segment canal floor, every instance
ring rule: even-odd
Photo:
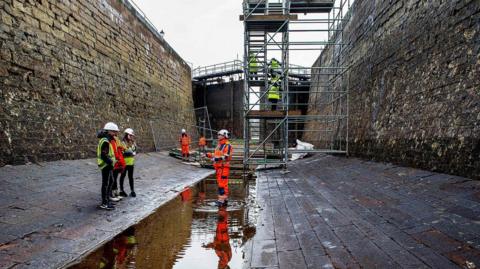
[[[208,184],[188,190],[184,187],[194,185],[214,171],[194,168],[162,154],[140,156],[137,177],[139,195],[134,199],[129,198],[119,203],[115,212],[104,212],[97,209],[99,194],[98,173],[92,160],[54,162],[41,166],[4,167],[0,169],[1,196],[0,223],[0,268],[61,268],[86,253],[99,249],[85,260],[94,268],[105,267],[114,255],[123,259],[121,268],[257,268],[280,269],[355,268],[479,268],[480,261],[480,182],[465,178],[387,164],[323,155],[319,155],[289,163],[289,174],[279,170],[257,171],[256,184],[243,189],[232,185],[233,199],[226,210],[220,210],[214,204],[216,185]],[[119,232],[123,235],[111,241]]]
[[[187,186],[193,185],[214,172],[210,169],[202,169],[183,164],[179,160],[169,157],[167,152],[138,154],[134,175],[137,198],[128,197],[117,204],[115,211],[99,210],[101,178],[95,159],[60,161],[18,166],[8,166],[0,168],[0,268],[62,268],[109,241],[118,234],[152,214],[157,208],[174,198]]]
[[[250,242],[252,246],[246,268],[293,269],[345,268],[480,268],[480,181],[444,174],[351,158],[344,158],[325,155],[316,156],[290,163],[287,174],[277,170],[264,171],[257,174],[257,201],[261,208],[256,227],[256,234]]]
[[[242,268],[246,263],[244,249],[245,245],[255,234],[255,223],[258,210],[255,201],[255,181],[231,180],[230,189],[229,205],[225,207],[218,207],[215,203],[217,196],[217,187],[214,179],[207,179],[191,187],[187,188],[171,201],[161,207],[153,214],[138,224],[130,228],[71,268],[75,269],[98,268],[166,268],[181,269]]]

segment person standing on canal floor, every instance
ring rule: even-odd
[[[128,172],[128,177],[131,194],[130,192],[130,197],[137,197],[134,188],[134,180],[133,175],[134,169],[135,157],[137,149],[137,146],[135,142],[135,135],[133,129],[127,128],[124,132],[124,137],[122,141],[124,145],[125,149],[123,153],[124,158],[126,166],[120,177],[120,196],[124,197],[128,196],[124,190],[124,180]]]
[[[182,129],[181,132],[181,136],[179,140],[179,141],[181,145],[182,160],[184,161],[188,161],[189,159],[189,146],[191,142],[191,140],[189,136],[187,134],[185,129]]]
[[[98,166],[101,171],[102,179],[101,192],[102,202],[99,208],[107,210],[112,210],[116,208],[110,203],[109,197],[111,193],[113,181],[113,168],[117,162],[114,151],[112,143],[119,131],[118,126],[112,122],[107,122],[104,127],[98,134],[99,142],[97,146],[97,162]]]
[[[200,153],[205,153],[206,149],[206,145],[207,145],[206,139],[204,135],[201,135],[199,139],[199,144],[198,142],[199,148]]]
[[[226,206],[228,201],[228,196],[229,192],[228,187],[228,180],[230,172],[230,165],[231,157],[233,153],[233,148],[228,139],[229,137],[229,131],[223,129],[218,132],[218,144],[214,152],[213,157],[211,153],[207,153],[207,157],[211,159],[214,167],[216,171],[216,176],[218,188],[218,197],[217,204],[220,206]]]
[[[111,195],[109,199],[111,200],[109,201],[117,202],[123,198],[119,195],[120,193],[118,189],[119,184],[118,183],[117,179],[119,174],[123,173],[126,167],[125,161],[123,156],[124,146],[120,139],[116,135],[115,139],[110,142],[112,144],[115,156],[115,157],[117,161],[113,168],[113,182]]]

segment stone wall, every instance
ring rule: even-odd
[[[190,68],[185,62],[135,11],[127,0],[0,0],[0,105],[0,165],[63,159],[94,157],[97,143],[96,132],[108,121],[115,121],[122,129],[130,127],[136,131],[140,148],[146,152],[154,149],[153,129],[150,123],[150,119],[163,119],[178,123],[195,124],[191,86]],[[176,140],[176,135],[168,139]]]
[[[431,1],[415,0],[381,1],[358,1],[354,3],[352,16],[345,28],[342,41],[340,36],[334,41],[348,44],[342,55],[330,47],[321,54],[314,66],[330,66],[335,61],[351,67],[346,74],[346,84],[342,85],[349,88],[349,142],[351,155],[371,159],[470,177],[480,179],[480,1],[474,0]],[[311,95],[312,101],[321,102],[321,95]]]

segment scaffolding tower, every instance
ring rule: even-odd
[[[272,165],[286,167],[291,154],[320,152],[348,154],[348,91],[347,68],[343,54],[345,45],[343,41],[343,29],[350,16],[349,8],[354,0],[243,0],[243,14],[240,18],[244,23],[244,168],[248,169],[250,165]],[[291,54],[303,51],[317,51],[315,58],[323,53],[332,55],[319,58],[315,65],[305,72],[304,68],[289,65]],[[295,149],[296,138],[315,145],[315,149]],[[280,99],[269,98],[271,93],[280,92]],[[273,57],[277,59],[278,65],[270,64]]]

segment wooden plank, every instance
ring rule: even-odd
[[[325,250],[330,258],[334,268],[360,268],[360,267],[356,260],[350,254],[345,248],[343,244],[339,239],[325,223],[324,225],[315,226],[314,230],[322,245]],[[316,217],[320,218],[317,214],[311,217]]]
[[[318,249],[316,250],[324,255],[326,255],[326,254],[323,249],[323,247],[313,230],[309,230],[298,234],[297,235],[298,240],[300,244],[301,249]]]
[[[288,212],[282,199],[272,199],[271,203],[272,203],[273,218],[274,222],[274,226],[276,237],[280,234],[286,234],[284,235],[294,234],[294,230],[293,225],[288,214]]]
[[[282,118],[286,115],[285,111],[280,111],[260,110],[252,110],[247,114],[247,118]],[[299,110],[292,110],[288,112],[289,116],[297,116],[301,115],[301,111]]]
[[[367,268],[400,268],[402,267],[369,240],[353,225],[345,226],[335,229],[335,232],[340,239],[345,243],[345,247],[350,251],[355,259],[362,267]]]
[[[248,21],[283,21],[288,20],[293,21],[298,20],[298,15],[294,14],[288,15],[275,14],[272,14],[268,15],[250,15],[247,20]],[[244,15],[240,15],[239,18],[240,21],[244,21],[245,20],[245,16]]]
[[[252,256],[251,267],[254,268],[258,267],[260,268],[269,267],[273,267],[278,266],[278,260],[275,242],[274,240],[258,240],[254,239],[252,250]]]
[[[294,251],[280,251],[278,254],[279,264],[279,268],[282,269],[293,269],[291,268],[300,269],[307,269],[307,266],[302,253],[299,249]]]
[[[295,234],[276,234],[275,238],[276,240],[277,251],[286,251],[299,250],[300,246],[297,238]]]
[[[325,252],[321,250],[323,249],[314,248],[308,249],[302,248],[302,252],[308,269],[316,269],[320,268],[325,269],[331,269],[335,268],[332,263],[329,257],[324,254]]]
[[[476,260],[480,253],[476,248],[480,245],[478,218],[479,204],[474,198],[463,204],[470,192],[463,192],[461,184],[474,184],[469,181],[464,181],[447,177],[437,176],[429,172],[405,168],[401,169],[371,162],[327,156],[322,156],[315,161],[317,157],[296,162],[289,166],[290,174],[283,175],[276,171],[269,171],[268,185],[277,245],[281,245],[277,250],[291,250],[284,253],[298,251],[294,238],[294,234],[308,268],[320,268],[324,265],[339,268],[457,268],[465,265],[465,261]]]
[[[377,226],[377,228],[383,232],[398,244],[421,260],[430,267],[435,268],[459,268],[445,257],[435,252],[430,248],[426,247],[421,243],[417,241],[409,235],[400,230],[389,223],[384,223]]]

